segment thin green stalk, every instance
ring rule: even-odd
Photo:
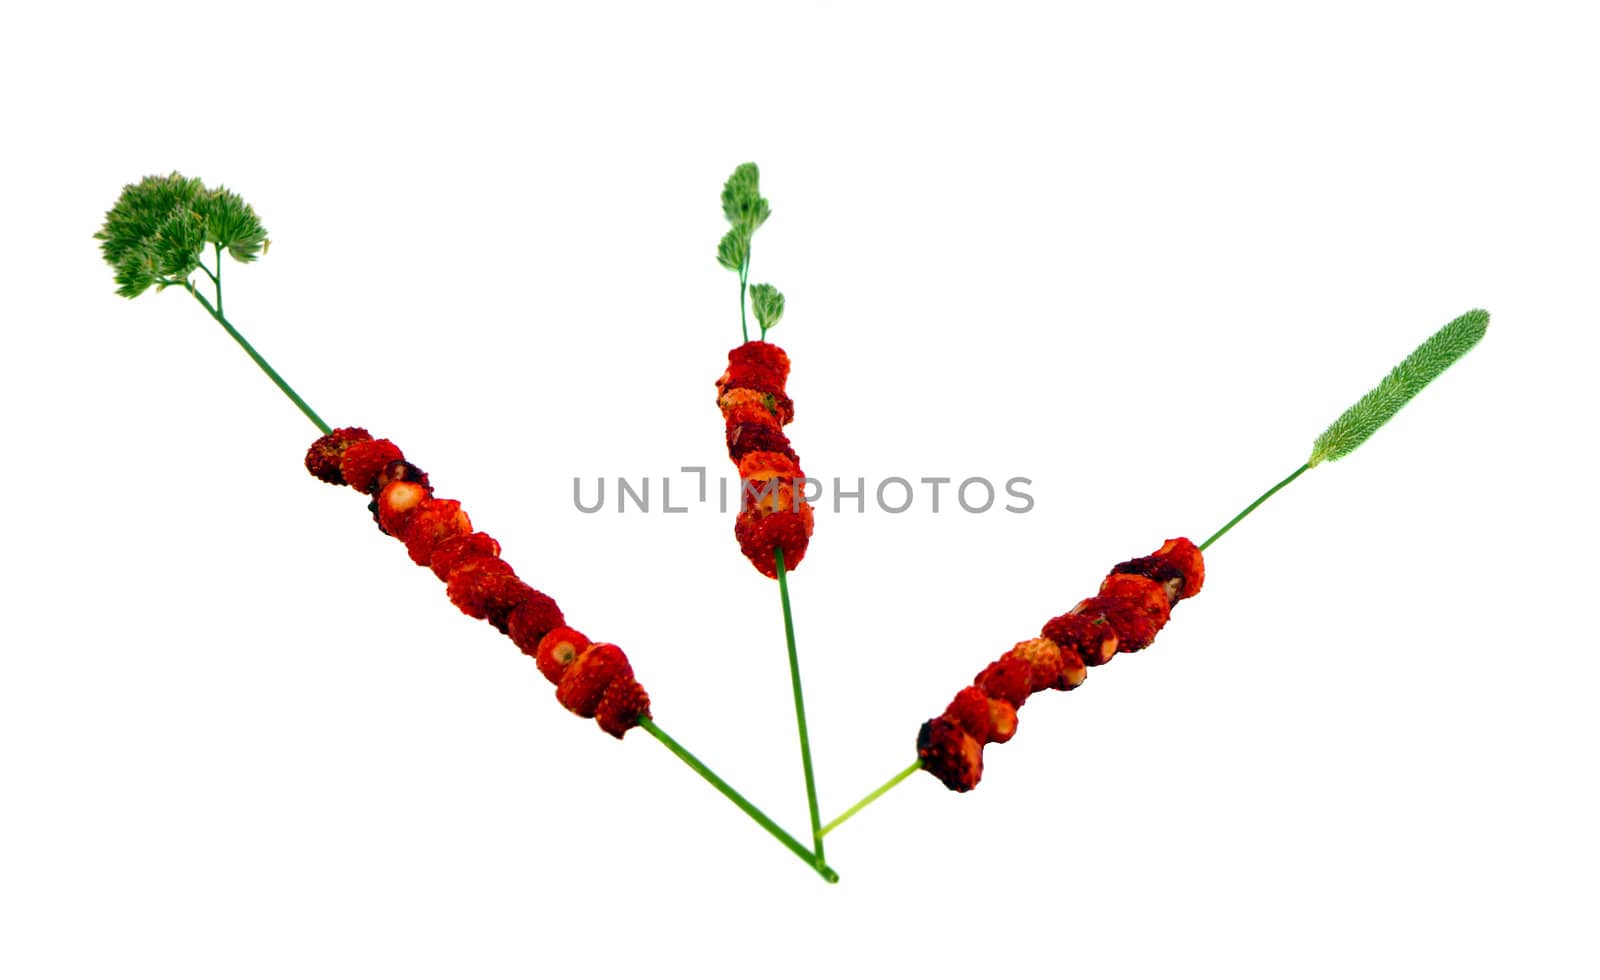
[[[223,295],[221,279],[222,273],[222,247],[220,243],[215,243],[214,261],[216,266],[216,272],[212,277],[215,289],[217,313],[219,317],[223,314]],[[205,268],[202,263],[200,267]]]
[[[740,305],[742,337],[745,343],[749,342],[748,333],[746,307],[747,286],[749,266],[748,245],[746,255],[740,267]]]
[[[1199,546],[1199,550],[1203,551],[1273,495],[1311,468],[1312,464],[1308,462],[1300,467],[1291,474],[1263,494]]]
[[[829,883],[837,883],[839,879],[837,872],[827,866],[820,856],[814,854],[740,794],[679,743],[665,732],[648,717],[640,717],[639,725],[659,741],[669,750],[743,811],[781,843],[816,871]]]
[[[218,305],[214,306],[191,284],[186,284],[190,293],[245,351],[279,388],[323,434],[329,434],[332,430],[232,325],[222,314],[220,306],[221,296],[219,281],[218,286]]]
[[[821,828],[818,836],[824,836],[879,798],[922,767],[922,761],[918,759],[875,790],[870,793],[839,816]]]
[[[784,622],[796,717],[808,803],[808,808],[816,858],[819,866],[824,860],[819,812],[803,697],[785,563],[782,548],[777,546],[774,551]]]

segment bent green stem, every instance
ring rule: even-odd
[[[1202,552],[1272,496],[1311,468],[1312,463],[1308,463],[1302,465],[1291,474],[1264,493],[1198,547]]]
[[[922,767],[922,761],[918,759],[820,829],[818,837],[824,836],[892,789]]]
[[[830,883],[838,883],[839,875],[824,863],[820,855],[814,854],[731,786],[646,716],[639,719],[639,725],[750,817],[787,848]]]
[[[784,622],[796,717],[816,861],[820,867],[824,860],[819,812],[803,697],[785,563],[782,547],[776,547],[774,551]]]
[[[233,326],[222,314],[220,307],[221,293],[219,280],[218,285],[218,306],[214,306],[191,284],[187,284],[189,292],[244,350],[257,365],[324,435],[333,431]]]

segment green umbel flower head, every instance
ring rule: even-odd
[[[104,258],[114,268],[118,294],[132,298],[154,285],[158,289],[183,284],[200,264],[202,252],[208,244],[228,251],[237,261],[251,262],[264,253],[269,244],[264,229],[251,206],[225,187],[207,188],[200,180],[173,173],[165,177],[153,176],[126,186],[95,237],[100,240]]]

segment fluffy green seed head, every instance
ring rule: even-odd
[[[103,257],[114,268],[118,294],[133,298],[153,285],[159,288],[182,283],[199,265],[203,249],[208,243],[226,249],[238,262],[254,261],[268,246],[266,232],[252,208],[238,195],[223,187],[207,188],[200,180],[173,173],[167,176],[149,176],[137,184],[127,185],[95,237],[100,240]]]
[[[1395,415],[1406,403],[1483,338],[1489,321],[1489,312],[1479,309],[1464,314],[1442,327],[1392,370],[1388,376],[1347,410],[1315,440],[1308,465],[1313,466],[1348,455]]]

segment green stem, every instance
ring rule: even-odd
[[[762,811],[747,800],[691,753],[654,723],[650,717],[640,717],[639,725],[653,736],[675,755],[743,811],[781,843],[814,869],[828,882],[837,883],[839,875],[824,863],[820,855],[815,855],[791,835],[785,831]]]
[[[223,313],[223,295],[221,279],[223,265],[221,253],[222,247],[220,243],[215,243],[215,255],[214,260],[216,267],[216,272],[212,277],[215,287],[217,316],[221,317]],[[201,268],[205,268],[202,263]]]
[[[1312,464],[1308,462],[1300,467],[1291,474],[1263,494],[1198,547],[1202,552],[1268,499],[1308,470]]]
[[[746,291],[749,267],[749,247],[747,244],[745,258],[740,268],[740,286],[741,328],[744,342],[749,343],[746,313]]]
[[[875,790],[870,793],[839,816],[820,829],[819,836],[824,836],[879,798],[922,767],[922,761],[918,759]]]
[[[783,550],[778,546],[774,551],[784,622],[795,710],[816,860],[820,866],[824,860],[817,795],[806,720],[797,652]]]
[[[331,433],[331,429],[250,344],[223,316],[220,307],[220,282],[218,293],[219,306],[214,306],[194,288],[192,283],[186,283],[190,293],[206,310],[233,338],[291,401],[325,434]]]

